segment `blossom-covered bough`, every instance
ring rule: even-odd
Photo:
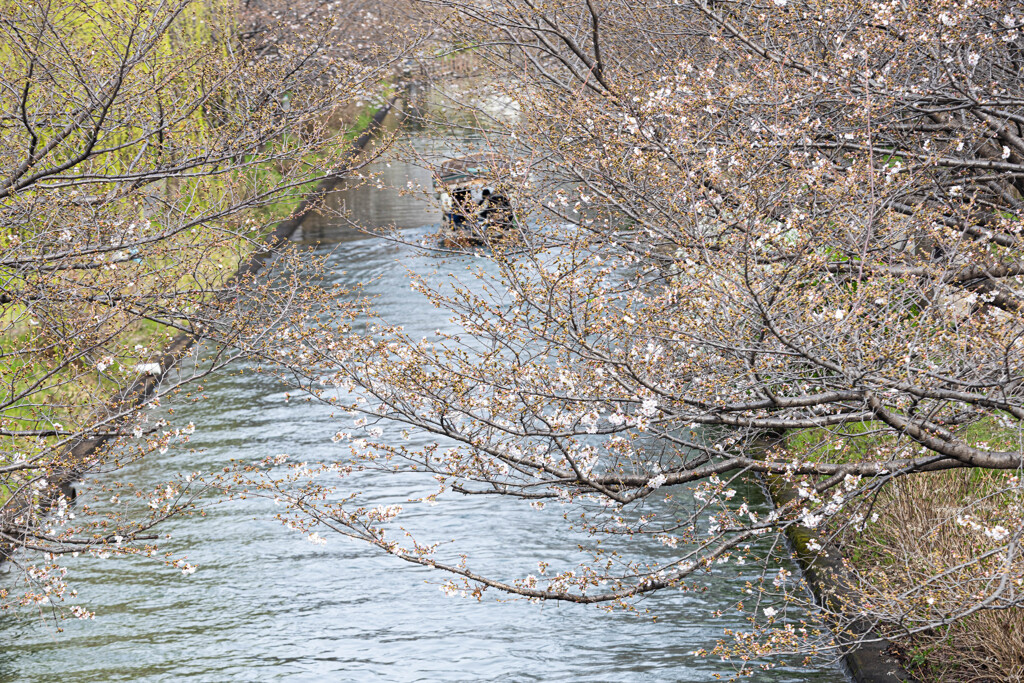
[[[820,530],[825,541],[875,543],[887,514],[914,486],[949,485],[957,470],[970,470],[979,486],[951,497],[913,533],[923,549],[939,537],[963,539],[961,549],[867,572],[852,566],[849,582],[859,597],[830,617],[840,631],[851,617],[886,625],[892,637],[923,633],[983,611],[1019,609],[1024,589],[1021,551],[1024,384],[1022,211],[1024,199],[1024,94],[1020,87],[1024,16],[1013,2],[661,2],[508,0],[501,2],[434,2],[461,46],[471,44],[519,105],[519,119],[487,140],[526,172],[514,179],[541,214],[524,238],[531,249],[508,254],[496,243],[484,268],[440,282],[413,280],[413,287],[453,317],[454,328],[418,340],[385,319],[363,335],[318,324],[301,337],[304,358],[317,361],[312,394],[392,424],[437,435],[437,446],[416,449],[353,430],[349,467],[425,473],[440,483],[427,502],[446,501],[450,492],[565,504],[588,558],[578,566],[527,578],[475,571],[424,542],[392,539],[397,511],[337,502],[330,488],[293,489],[284,482],[264,484],[293,502],[301,528],[323,525],[409,560],[453,572],[471,592],[490,587],[531,598],[613,603],[678,585],[695,573],[764,557],[767,537],[792,524]],[[804,595],[768,569],[757,593],[773,603],[757,612],[752,632],[721,645],[721,652],[744,655],[822,647],[821,640],[781,625],[783,605]],[[767,512],[737,492],[737,482],[752,472],[780,477],[799,491],[793,502]],[[603,539],[655,536],[677,552],[669,562],[630,558],[603,549]],[[658,508],[666,497],[690,503]]]

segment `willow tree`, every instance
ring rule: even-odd
[[[366,336],[312,327],[301,342],[339,386],[363,397],[350,408],[436,435],[445,446],[415,450],[362,433],[352,447],[358,464],[436,477],[441,503],[454,494],[519,497],[527,504],[572,506],[565,518],[588,538],[581,564],[530,577],[484,573],[394,529],[400,509],[338,504],[320,488],[269,483],[275,495],[290,495],[303,519],[377,546],[405,560],[450,571],[453,589],[503,591],[532,599],[620,605],[651,592],[683,587],[696,572],[722,571],[764,554],[768,537],[792,526],[804,528],[804,552],[822,552],[829,542],[871,540],[896,494],[964,470],[985,486],[945,500],[912,532],[923,549],[940,536],[964,541],[953,555],[925,552],[902,567],[847,574],[841,598],[825,602],[828,619],[840,634],[855,621],[886,625],[891,638],[927,632],[979,613],[1020,608],[1024,578],[1020,475],[1024,457],[1022,192],[1024,188],[1024,100],[1019,7],[1005,2],[673,2],[594,0],[438,2],[457,46],[471,45],[520,113],[511,126],[492,121],[486,146],[507,158],[501,177],[538,218],[489,248],[499,272],[456,285],[414,282],[441,309],[453,312],[461,331],[425,341],[405,335],[396,321],[383,320]],[[723,655],[812,650],[826,644],[785,624],[786,601],[804,599],[792,580],[772,569],[745,604],[755,618],[752,633],[721,644]],[[770,512],[753,510],[736,483],[756,473],[790,485],[796,496]],[[671,557],[621,557],[602,540],[654,536],[671,548]],[[309,385],[321,400],[348,403],[344,394]],[[649,508],[651,501],[668,496],[689,504]]]
[[[212,0],[119,0],[115,2],[52,0],[41,2],[6,2],[0,10],[0,349],[0,552],[25,571],[27,590],[9,594],[29,604],[52,604],[66,588],[54,557],[67,553],[153,552],[144,540],[156,523],[188,505],[188,483],[182,480],[153,491],[137,491],[119,482],[120,505],[108,516],[70,505],[73,479],[111,469],[187,438],[190,427],[147,420],[148,408],[246,350],[297,298],[271,296],[295,289],[285,276],[253,283],[251,269],[235,273],[242,261],[262,249],[273,220],[287,216],[295,196],[315,181],[342,173],[351,159],[344,132],[328,125],[338,107],[356,99],[381,79],[383,66],[364,49],[356,61],[346,47],[344,28],[322,20],[283,40],[279,24],[256,35],[239,33],[254,20],[235,3]],[[213,339],[222,350],[193,373],[155,386],[194,339]]]

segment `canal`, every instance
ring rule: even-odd
[[[735,665],[693,653],[713,646],[725,629],[749,627],[734,607],[749,576],[732,569],[699,577],[707,591],[662,593],[643,601],[644,617],[581,606],[448,598],[438,588],[444,576],[382,556],[371,548],[329,536],[326,545],[315,545],[273,520],[273,502],[252,498],[210,508],[205,516],[184,517],[171,522],[166,547],[200,567],[191,577],[152,560],[79,558],[68,560],[80,601],[96,612],[95,620],[55,622],[31,615],[6,616],[1,623],[0,680],[9,681],[499,681],[710,681],[735,673]],[[169,404],[175,423],[196,425],[190,449],[180,449],[173,458],[144,460],[123,474],[144,488],[183,472],[216,470],[228,459],[254,460],[284,452],[311,462],[340,457],[331,437],[340,427],[328,408],[286,401],[284,389],[270,376],[226,371],[205,384],[206,401]],[[449,325],[446,317],[409,292],[408,273],[450,272],[476,262],[475,257],[442,255],[359,233],[340,219],[310,220],[296,239],[328,257],[328,284],[369,283],[366,290],[389,320],[400,321],[414,337]],[[538,556],[570,556],[575,546],[558,514],[543,515],[515,502],[480,498],[457,503],[443,516],[413,511],[409,524],[434,540],[467,537],[461,548],[480,566],[530,567]],[[403,195],[372,182],[342,190],[334,199],[356,222],[370,227],[396,224],[409,243],[424,240],[439,228],[437,209],[417,194]],[[752,680],[779,682],[841,682],[845,677],[831,664],[760,671]],[[428,173],[416,165],[395,161],[376,166],[382,185],[401,188],[430,181]],[[401,499],[423,494],[420,483],[368,473],[361,483],[382,498]],[[410,140],[417,149],[439,151],[436,142],[426,137]],[[519,543],[498,542],[515,529]]]

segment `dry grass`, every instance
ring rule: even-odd
[[[1014,529],[1020,525],[1020,490],[1011,474],[953,471],[898,480],[876,498],[872,510],[879,513],[878,521],[860,533],[848,527],[838,538],[859,582],[857,588],[869,605],[888,603],[889,617],[902,612],[907,626],[936,621],[976,603],[995,584],[977,580],[979,576],[997,576],[1003,567],[997,555],[985,560],[978,557],[1000,545],[962,520],[967,513],[983,529],[999,524]],[[1005,609],[979,611],[950,625],[941,626],[916,634],[903,643],[908,665],[921,680],[942,683],[1024,683],[1024,607],[1018,606]],[[913,590],[930,580],[928,592]],[[894,627],[891,635],[902,633]]]

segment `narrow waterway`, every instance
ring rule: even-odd
[[[444,576],[382,556],[367,547],[333,537],[320,547],[273,521],[273,503],[252,499],[212,508],[206,515],[177,519],[167,530],[173,535],[167,547],[200,567],[189,577],[153,561],[80,558],[69,561],[81,602],[97,612],[94,621],[56,623],[35,617],[5,618],[0,623],[0,681],[373,681],[708,681],[734,673],[734,665],[692,654],[697,648],[710,648],[726,629],[749,627],[733,608],[748,577],[735,570],[702,577],[706,592],[668,592],[645,601],[650,617],[602,612],[592,607],[446,598],[437,586]],[[266,376],[226,371],[205,384],[206,401],[163,406],[175,410],[175,423],[195,423],[192,451],[182,449],[172,458],[147,460],[126,473],[142,487],[169,479],[175,472],[216,470],[228,459],[254,460],[284,452],[309,462],[340,457],[331,437],[340,427],[327,408],[286,401],[282,387]],[[422,273],[463,268],[468,257],[446,260],[404,245],[361,235],[339,222],[310,222],[298,239],[329,255],[329,279],[341,284],[364,282],[389,320],[400,321],[413,336],[447,326],[446,317],[410,293],[406,269]],[[480,497],[461,503],[444,517],[416,511],[410,523],[434,540],[469,534],[469,546],[460,546],[481,566],[531,566],[539,555],[571,555],[575,541],[565,534],[560,514],[538,515],[524,504]],[[437,230],[438,211],[422,199],[379,189],[372,183],[340,193],[337,198],[364,225],[398,224],[412,242]],[[823,664],[817,668],[782,668],[755,674],[754,681],[843,681],[838,669]],[[369,475],[360,483],[374,486],[380,496],[400,499],[423,494],[413,481]],[[394,161],[382,170],[385,184],[430,183],[427,172]]]

